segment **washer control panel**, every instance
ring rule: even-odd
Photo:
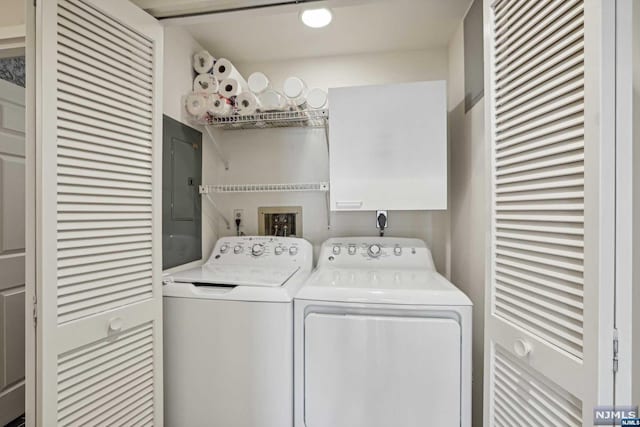
[[[425,243],[420,239],[384,237],[355,237],[353,238],[333,238],[326,241],[322,246],[319,257],[318,266],[352,267],[388,267],[411,268],[433,268],[433,262],[431,254]]]
[[[288,264],[312,258],[312,249],[310,244],[305,239],[286,237],[254,236],[243,236],[239,237],[224,237],[219,239],[214,249],[212,258],[218,263],[230,263],[234,264],[245,263],[252,265],[259,264]]]

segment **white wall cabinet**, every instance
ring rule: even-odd
[[[387,85],[338,88],[329,90],[330,120],[330,196],[331,210],[344,211],[385,209],[390,210],[439,210],[447,208],[447,148],[446,81],[432,81]]]

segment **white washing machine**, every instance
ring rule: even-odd
[[[295,336],[295,427],[378,427],[471,426],[471,349],[472,303],[460,290],[436,272],[430,252],[423,241],[417,239],[368,237],[364,238],[333,238],[325,242],[321,249],[317,268],[296,296],[294,304]]]
[[[312,270],[312,246],[302,238],[262,237],[223,237],[217,242],[210,258],[202,267],[174,274],[164,278],[164,372],[165,424],[169,427],[211,427],[284,427],[293,425],[293,297]]]

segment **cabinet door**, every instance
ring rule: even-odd
[[[331,210],[433,210],[447,209],[446,82],[435,81],[391,85],[354,87],[329,89],[329,99],[331,111],[330,126],[330,156]]]

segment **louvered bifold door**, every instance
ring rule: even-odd
[[[42,426],[125,426],[162,424],[162,321],[160,200],[161,190],[161,104],[162,28],[155,20],[125,0],[38,0],[36,8],[36,111],[37,229],[36,233],[37,353],[37,423]]]
[[[614,31],[609,19],[610,2],[591,0],[499,0],[484,2],[489,31],[485,45],[488,89],[487,132],[490,147],[491,195],[491,212],[485,344],[485,424],[493,426],[578,426],[591,424],[594,404],[611,404],[612,358],[613,288],[612,212],[614,140],[608,138],[611,114],[606,92],[608,86],[607,31]]]

